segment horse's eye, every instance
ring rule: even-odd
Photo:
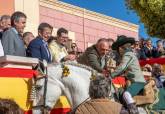
[[[36,85],[36,87],[35,87],[37,91],[41,90],[42,88],[42,86],[40,85]]]

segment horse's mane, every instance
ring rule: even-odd
[[[88,97],[89,97],[88,93],[90,81],[91,78],[92,80],[92,76],[95,76],[95,73],[99,73],[97,71],[88,66],[74,62],[70,61],[66,61],[68,62],[58,63],[56,63],[48,64],[47,70],[48,76],[49,85],[57,85],[52,87],[56,87],[57,89],[61,88],[60,89],[62,93],[58,92],[58,94],[62,94],[66,95],[69,100],[70,104],[74,105],[72,106],[74,107],[78,105],[82,102]],[[64,70],[65,72],[65,68],[66,66],[69,70],[69,74],[65,76],[63,74]],[[56,97],[55,99],[57,99]],[[60,88],[57,88],[58,87]]]
[[[65,65],[70,65],[74,66],[88,70],[88,71],[97,73],[99,72],[90,67],[82,64],[71,61],[65,61],[67,62],[59,63],[53,63],[48,65],[52,66]]]

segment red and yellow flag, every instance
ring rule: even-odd
[[[28,99],[31,86],[31,79],[34,75],[36,72],[33,70],[26,69],[12,68],[0,68],[0,85],[1,83],[0,90],[0,98],[7,98],[12,99],[17,102],[17,103],[25,112],[25,114],[31,114],[32,112],[31,113],[32,104]],[[61,96],[58,102],[55,106],[56,107],[52,110],[51,114],[66,114],[69,110],[70,112],[70,107],[68,102],[66,98],[63,96]]]

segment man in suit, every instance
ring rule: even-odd
[[[40,59],[41,61],[44,60],[46,60],[49,64],[52,60],[52,58],[50,52],[48,48],[48,46],[47,42],[50,37],[52,34],[53,27],[47,23],[41,23],[38,28],[38,36],[33,40],[32,40],[27,48],[27,56],[28,56]]]
[[[2,39],[2,43],[4,51],[4,54],[7,55],[23,56],[25,56],[25,50],[24,43],[22,39],[22,35],[20,34],[22,34],[26,24],[26,15],[23,13],[18,11],[18,12],[13,13],[11,17],[11,25],[12,27],[3,33]]]
[[[147,59],[153,58],[155,53],[154,52],[155,49],[154,48],[152,45],[152,43],[151,39],[147,39],[146,41],[146,45],[142,48],[142,50],[144,53],[145,55],[143,56]]]

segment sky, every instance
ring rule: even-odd
[[[63,1],[70,4],[74,5],[90,10],[106,15],[116,18],[133,23],[139,25],[139,35],[145,38],[148,38],[149,37],[144,27],[143,23],[140,22],[139,18],[136,14],[136,13],[127,9],[125,5],[125,0],[61,0]],[[156,40],[154,37],[153,42],[155,46],[155,42]]]

